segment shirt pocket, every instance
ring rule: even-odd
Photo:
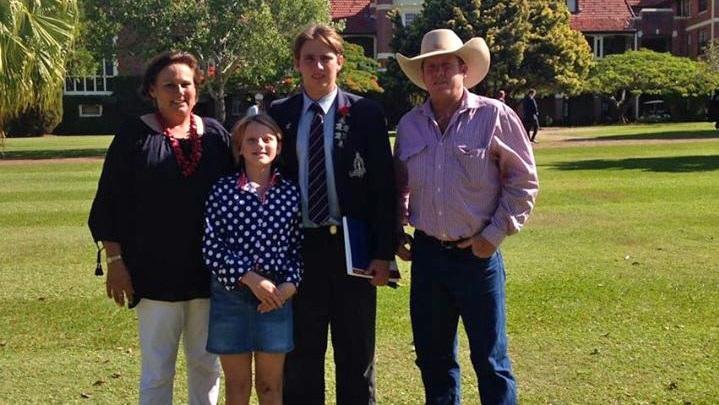
[[[463,144],[457,144],[454,149],[454,153],[458,163],[461,173],[467,184],[472,185],[472,184],[477,185],[481,182],[482,177],[486,175],[486,167],[488,159],[488,152],[487,148],[480,147]]]
[[[429,147],[425,144],[415,143],[408,148],[402,150],[399,157],[401,161],[405,162],[407,169],[409,187],[413,190],[417,190],[426,180],[426,171],[429,164]]]

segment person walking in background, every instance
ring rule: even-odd
[[[294,66],[302,78],[302,92],[291,97],[273,102],[268,111],[283,131],[286,146],[281,151],[282,173],[299,184],[302,193],[304,275],[301,288],[294,301],[295,327],[295,349],[288,354],[285,365],[284,400],[286,405],[325,405],[325,359],[329,327],[331,331],[335,364],[336,402],[343,405],[375,404],[375,340],[376,286],[386,285],[389,277],[389,265],[395,252],[396,193],[391,152],[385,118],[379,103],[346,92],[337,86],[337,78],[344,64],[343,39],[330,26],[312,24],[296,36],[293,48]],[[370,280],[347,275],[341,219],[343,215],[363,221],[368,225],[371,254],[369,269],[374,276]]]
[[[232,134],[232,149],[239,171],[218,181],[210,192],[206,206],[203,252],[206,264],[212,270],[211,303],[207,348],[209,352],[218,354],[225,374],[226,405],[249,404],[252,384],[252,364],[254,359],[256,387],[259,404],[282,404],[282,379],[285,354],[293,348],[292,297],[298,288],[302,269],[300,220],[300,196],[298,187],[282,177],[273,167],[282,146],[282,133],[276,123],[266,113],[244,117],[234,128]]]
[[[532,143],[536,143],[535,139],[539,128],[539,110],[535,99],[536,91],[535,89],[530,89],[523,100],[523,107],[524,123],[525,129],[529,138]]]
[[[254,95],[255,103],[251,106],[250,106],[246,112],[246,116],[250,116],[259,114],[260,112],[264,112],[264,108],[263,103],[264,96],[260,93],[258,93]]]
[[[707,104],[707,111],[706,116],[708,121],[715,121],[715,129],[719,129],[719,89],[716,89]]]
[[[497,98],[500,101],[504,103],[506,103],[505,98],[506,94],[504,90],[499,90]]]
[[[497,100],[476,95],[466,90],[479,84],[488,72],[491,57],[483,38],[473,38],[465,43],[451,30],[439,29],[424,34],[419,55],[410,59],[397,53],[397,59],[403,72],[414,84],[428,92],[428,101],[404,115],[398,124],[395,151],[395,159],[402,223],[415,226],[414,239],[404,234],[396,252],[403,260],[411,260],[410,311],[417,363],[425,389],[426,405],[461,404],[460,367],[457,358],[457,326],[461,316],[469,340],[470,356],[478,379],[479,395],[483,405],[508,405],[517,403],[516,386],[508,353],[505,306],[505,269],[499,247],[506,237],[519,231],[531,213],[538,191],[538,179],[532,150],[520,120],[511,108]]]
[[[157,111],[126,121],[115,136],[108,150],[89,218],[89,227],[96,242],[101,241],[106,254],[108,268],[106,281],[107,295],[121,306],[127,302],[136,312],[138,318],[142,369],[140,383],[140,404],[171,404],[177,352],[182,337],[187,365],[189,404],[216,404],[219,391],[219,363],[216,356],[206,351],[210,288],[210,272],[203,262],[201,249],[203,205],[208,192],[217,179],[231,172],[233,166],[227,131],[214,119],[194,115],[192,111],[198,99],[199,69],[195,57],[185,52],[166,52],[150,60],[143,77],[142,94],[152,99]]]

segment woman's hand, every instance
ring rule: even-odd
[[[108,298],[114,299],[114,300],[118,306],[125,306],[125,298],[129,304],[133,302],[134,294],[134,290],[132,284],[131,277],[127,269],[123,260],[120,259],[108,264],[108,270],[106,280],[106,289]]]
[[[258,308],[262,307],[270,310],[274,310],[280,308],[284,302],[278,289],[272,281],[254,272],[249,272],[240,280],[251,289],[253,293],[260,301]]]

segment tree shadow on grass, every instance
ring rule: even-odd
[[[616,135],[582,138],[568,139],[567,142],[598,141],[636,140],[638,141],[647,140],[681,140],[704,139],[719,139],[719,132],[715,129],[710,129],[706,130],[686,131],[674,131],[658,132],[638,134]]]
[[[602,170],[609,169],[632,170],[639,170],[653,172],[668,172],[672,173],[695,172],[705,172],[719,170],[719,156],[681,156],[679,157],[634,158],[615,160],[586,160],[574,162],[563,162],[552,166],[560,170]]]
[[[15,160],[26,159],[30,160],[49,159],[77,158],[88,157],[96,157],[101,158],[105,156],[107,149],[105,148],[89,148],[85,149],[52,150],[38,150],[16,151],[10,151],[0,152],[0,160]]]

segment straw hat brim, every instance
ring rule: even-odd
[[[462,47],[454,50],[440,50],[429,52],[410,58],[398,53],[396,55],[400,67],[405,74],[414,84],[426,91],[422,73],[422,61],[427,58],[439,55],[454,54],[462,59],[468,67],[467,75],[464,79],[464,85],[468,88],[472,88],[481,82],[486,76],[488,72],[490,64],[490,52],[483,38],[475,37],[464,43]]]

